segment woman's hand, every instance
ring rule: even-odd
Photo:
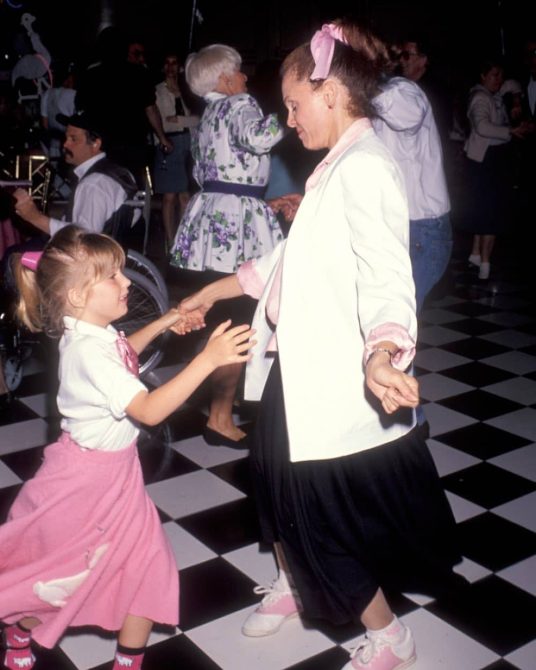
[[[192,325],[192,329],[198,330],[206,326],[204,317],[213,305],[213,302],[208,300],[205,296],[202,290],[182,300],[179,306],[180,313],[188,317],[189,321]]]
[[[522,121],[519,125],[514,127],[510,129],[510,134],[519,139],[525,139],[526,136],[534,132],[534,123],[529,121]]]
[[[194,313],[192,314],[185,313],[178,307],[171,309],[161,317],[160,322],[165,330],[170,330],[179,335],[184,335],[194,330],[198,330],[204,326],[204,320],[200,322],[198,317]]]
[[[242,325],[229,328],[232,320],[229,319],[218,326],[211,335],[208,342],[201,355],[205,355],[215,368],[226,365],[236,363],[245,363],[252,357],[248,352],[257,342],[250,339],[255,331],[247,324]]]
[[[371,392],[380,400],[386,413],[391,414],[401,407],[415,407],[419,404],[418,383],[415,378],[401,371],[397,370],[390,365],[388,354],[378,351],[368,362],[366,368],[366,383]]]
[[[275,213],[281,213],[287,223],[292,222],[295,217],[296,213],[303,198],[302,194],[286,194],[286,195],[269,200],[267,203]]]

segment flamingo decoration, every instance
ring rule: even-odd
[[[34,81],[37,90],[36,95],[28,96],[22,96],[19,92],[19,102],[25,99],[33,99],[42,95],[44,91],[52,85],[52,78],[50,68],[51,57],[50,53],[43,44],[39,35],[33,30],[32,25],[35,21],[35,17],[28,13],[24,13],[21,18],[21,25],[26,29],[35,53],[27,54],[21,57],[14,67],[11,74],[11,80],[13,87],[19,78],[29,79]],[[46,76],[48,73],[48,81]]]

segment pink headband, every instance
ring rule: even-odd
[[[25,267],[35,272],[38,264],[40,260],[43,253],[42,251],[27,251],[22,254],[21,260],[21,264]]]
[[[334,51],[335,41],[347,44],[342,28],[333,24],[324,24],[320,30],[316,32],[311,40],[310,46],[315,66],[314,70],[310,78],[312,80],[325,79],[328,77]]]

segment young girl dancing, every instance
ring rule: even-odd
[[[34,478],[24,484],[10,511],[7,522],[0,528],[0,620],[4,622],[5,665],[9,670],[32,668],[35,661],[30,645],[31,638],[44,647],[52,648],[68,626],[96,625],[107,630],[120,630],[113,670],[141,668],[144,650],[153,622],[178,625],[178,574],[174,555],[161,526],[155,506],[146,493],[136,447],[138,423],[157,424],[179,407],[204,379],[220,366],[248,360],[252,332],[247,325],[229,328],[229,321],[221,324],[195,359],[170,381],[149,393],[137,376],[137,356],[150,341],[169,328],[182,335],[200,324],[174,309],[128,338],[109,324],[126,313],[129,281],[122,272],[124,256],[121,246],[105,235],[84,232],[73,225],[59,230],[42,253],[28,252],[14,261],[20,296],[17,316],[32,329],[61,335],[58,404],[62,417],[60,438],[44,450],[44,462]]]

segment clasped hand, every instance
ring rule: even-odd
[[[205,326],[204,319],[196,312],[188,312],[182,309],[180,305],[178,307],[172,308],[163,316],[163,324],[166,330],[170,330],[179,335],[184,335],[193,331],[199,330]]]
[[[286,194],[286,195],[271,199],[267,203],[276,214],[281,213],[288,224],[293,221],[303,197],[301,194]]]
[[[396,369],[387,361],[378,356],[373,356],[366,366],[366,384],[369,389],[381,402],[383,408],[387,414],[392,414],[401,407],[416,407],[419,403],[418,381],[413,377]]]

